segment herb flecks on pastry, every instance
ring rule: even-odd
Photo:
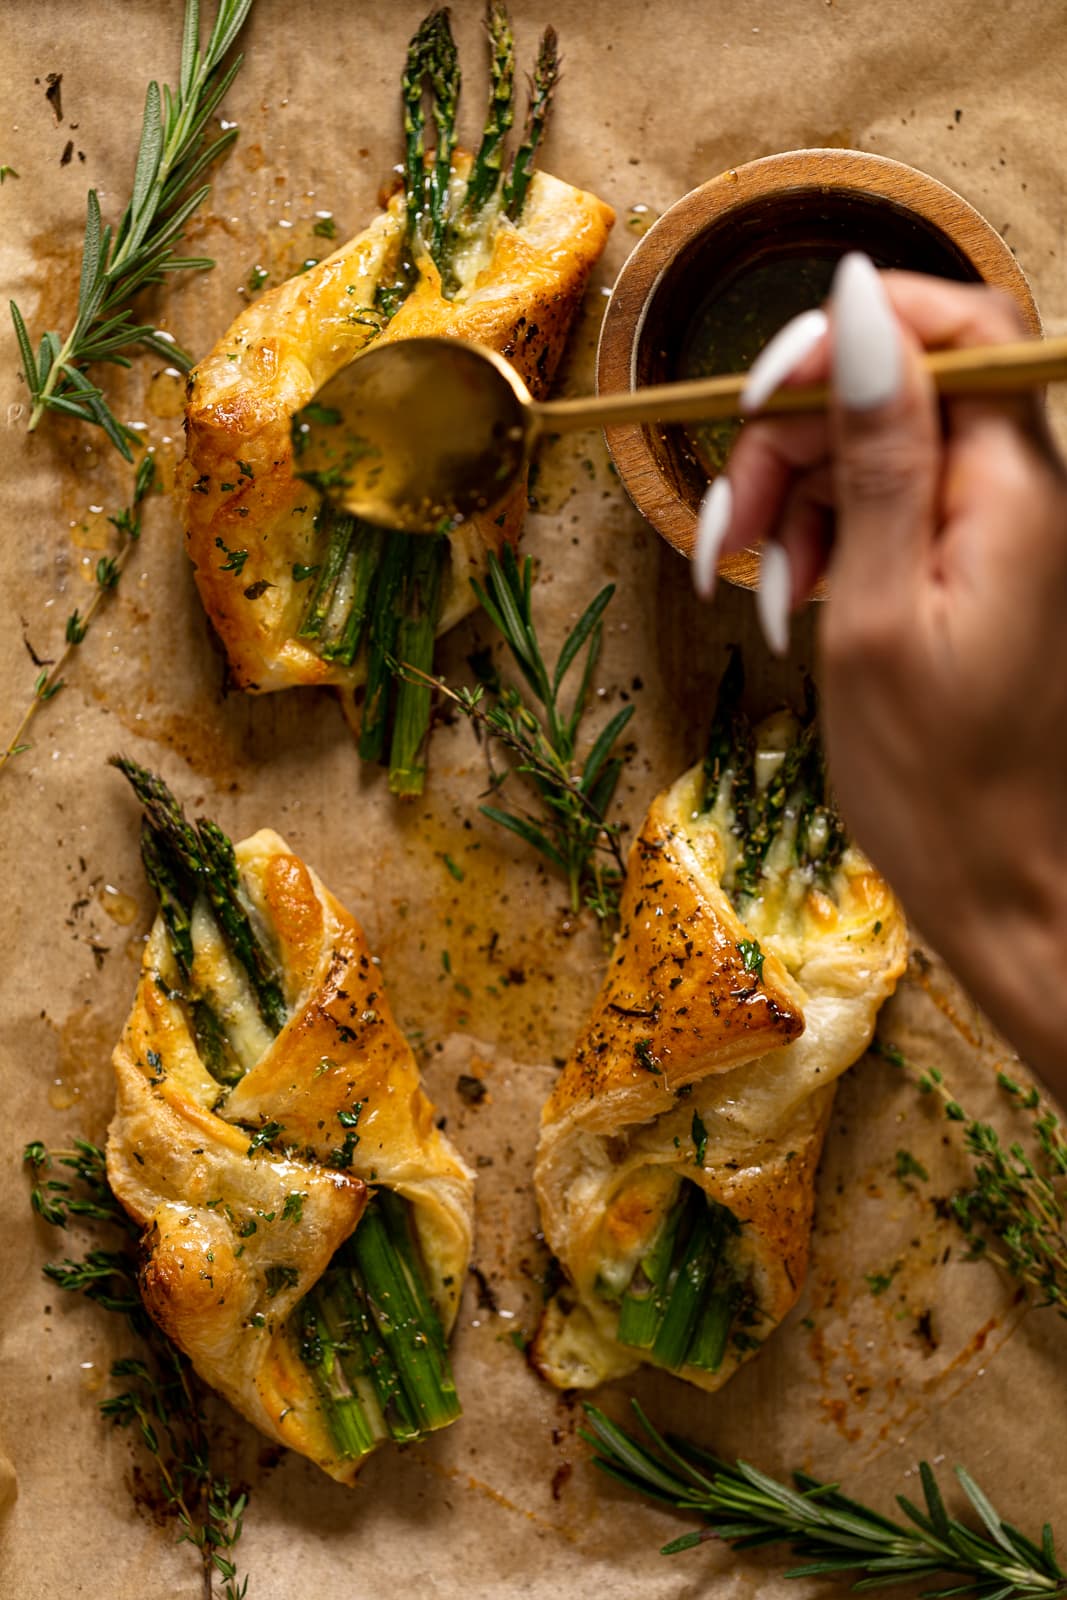
[[[205,1379],[265,1434],[311,1458],[335,1479],[352,1483],[363,1457],[385,1439],[411,1441],[461,1414],[446,1347],[467,1269],[471,1236],[473,1176],[435,1122],[410,1046],[392,1018],[378,966],[357,923],[277,834],[264,829],[236,846],[210,821],[189,822],[163,782],[127,760],[116,761],[143,803],[142,856],[160,909],[148,939],[134,1005],[114,1055],[118,1095],[107,1150],[108,1179],[116,1195],[145,1232],[141,1289],[147,1309]]]
[[[421,748],[429,717],[429,689],[424,683],[395,676],[397,660],[426,674],[432,670],[434,641],[476,605],[470,579],[484,574],[488,553],[517,538],[526,494],[521,483],[497,513],[475,516],[436,538],[385,532],[331,510],[309,484],[294,477],[289,424],[326,381],[372,346],[414,336],[437,335],[479,342],[505,354],[537,397],[547,393],[592,268],[604,248],[614,212],[599,199],[532,168],[557,75],[554,33],[546,33],[533,80],[526,126],[510,165],[503,146],[512,118],[513,49],[506,11],[494,4],[489,13],[492,79],[485,134],[473,157],[454,148],[459,72],[446,11],[433,12],[412,39],[402,88],[407,136],[403,185],[367,228],[312,269],[271,290],[246,309],[191,376],[188,393],[186,465],[188,544],[202,601],[225,647],[234,679],[245,690],[266,691],[304,684],[335,685],[351,720],[359,723],[363,759],[389,759],[392,787],[403,794],[421,790],[424,772]],[[432,105],[437,148],[424,151],[425,99]],[[358,709],[352,693],[366,687]]]
[[[838,1076],[867,1049],[881,1003],[892,991],[906,961],[905,921],[890,889],[849,840],[828,796],[814,721],[780,713],[753,730],[740,708],[741,666],[735,657],[723,683],[706,759],[654,800],[629,858],[616,951],[594,1010],[544,1109],[536,1176],[545,1234],[569,1281],[547,1307],[533,1350],[539,1370],[560,1387],[590,1387],[648,1360],[710,1390],[719,1387],[783,1319],[799,1295],[807,1266],[816,1169]]]

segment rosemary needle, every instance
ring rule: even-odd
[[[238,131],[230,127],[209,143],[206,127],[240,69],[240,56],[223,72],[223,61],[247,19],[253,0],[220,0],[206,48],[200,48],[199,0],[187,0],[178,87],[148,85],[131,197],[116,230],[103,224],[97,191],[89,190],[77,311],[73,325],[65,337],[50,329],[41,335],[35,356],[26,322],[14,301],[9,303],[32,405],[28,428],[35,430],[46,410],[72,416],[101,427],[115,447],[132,463],[131,432],[117,420],[98,387],[86,376],[86,368],[99,361],[129,367],[127,351],[138,345],[150,348],[187,370],[192,359],[150,325],[135,322],[130,301],[145,286],[162,282],[167,272],[210,268],[210,258],[180,256],[177,251],[185,225],[209,192],[209,185],[191,188],[192,182],[232,144]]]
[[[577,757],[581,721],[601,644],[602,616],[615,590],[608,584],[591,601],[564,642],[553,670],[548,669],[532,615],[532,560],[527,557],[520,565],[511,546],[505,543],[500,560],[490,552],[485,589],[472,579],[472,585],[488,618],[506,642],[527,688],[501,683],[486,654],[469,658],[480,681],[475,688],[453,689],[403,660],[397,673],[417,683],[433,684],[490,740],[509,752],[511,763],[501,771],[490,764],[490,788],[496,793],[512,774],[524,779],[539,809],[535,812],[483,804],[482,814],[524,840],[567,877],[572,911],[587,906],[606,927],[616,918],[624,868],[618,825],[606,819],[625,759],[613,750],[635,709],[629,704],[611,716],[581,763]],[[578,683],[567,710],[561,698],[569,671],[579,666]]]

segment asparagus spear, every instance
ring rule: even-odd
[[[513,121],[514,43],[509,17],[502,0],[488,0],[485,22],[490,44],[490,91],[488,111],[482,139],[469,174],[464,204],[464,211],[471,217],[481,210],[492,197],[499,184],[504,154],[504,141]]]
[[[775,773],[761,794],[755,795],[749,809],[749,818],[743,842],[742,856],[735,875],[735,895],[739,897],[755,894],[768,852],[781,828],[787,805],[806,766],[809,753],[815,738],[814,724],[809,723],[800,733],[786,752]]]
[[[407,1203],[386,1191],[376,1192],[352,1238],[342,1248],[326,1275],[293,1312],[293,1329],[303,1361],[312,1369],[327,1420],[339,1450],[358,1459],[386,1437],[405,1443],[452,1422],[461,1412],[448,1360],[443,1331],[426,1287],[411,1229]]]
[[[401,83],[406,146],[404,170],[406,209],[406,239],[412,254],[418,254],[424,214],[427,204],[424,135],[423,89],[427,55],[432,45],[438,14],[435,10],[425,18],[410,41]]]
[[[378,574],[369,629],[367,677],[359,746],[360,756],[365,760],[380,760],[384,749],[393,674],[391,665],[400,617],[398,606],[413,540],[423,537],[391,532],[385,534],[383,552]]]
[[[322,640],[321,651],[323,657],[347,665],[353,664],[363,639],[369,618],[374,582],[381,556],[383,531],[357,520],[353,537],[351,593],[346,613],[338,633],[332,638]]]
[[[413,1282],[413,1255],[398,1253],[378,1204],[370,1204],[347,1246],[366,1288],[367,1301],[377,1330],[397,1369],[405,1398],[417,1419],[420,1432],[431,1431],[453,1421],[461,1411],[438,1321],[421,1282],[416,1289]]]
[[[409,553],[402,605],[404,614],[397,631],[397,655],[400,663],[422,677],[401,676],[397,689],[395,720],[391,744],[389,787],[395,794],[416,794],[422,791],[426,766],[416,761],[430,724],[431,690],[427,681],[432,669],[435,637],[440,605],[441,581],[448,548],[446,537],[415,538]]]
[[[696,1209],[687,1245],[670,1286],[669,1298],[652,1347],[652,1358],[667,1368],[677,1370],[687,1363],[690,1343],[698,1328],[706,1290],[717,1265],[723,1232],[719,1214],[720,1210],[701,1203]],[[700,1202],[704,1197],[697,1191]]]
[[[616,1336],[620,1342],[649,1352],[651,1359],[675,1372],[686,1366],[698,1366],[714,1372],[721,1365],[733,1314],[733,1299],[722,1260],[723,1248],[732,1221],[726,1209],[710,1202],[697,1186],[684,1182],[652,1246],[637,1268],[621,1303]]]
[[[322,633],[339,579],[346,562],[355,527],[354,519],[331,511],[328,502],[324,503],[319,515],[320,522],[325,522],[328,530],[327,547],[320,563],[317,577],[298,631],[298,637],[317,637]]]
[[[676,1197],[650,1250],[640,1263],[622,1300],[617,1333],[620,1342],[639,1348],[650,1349],[667,1303],[667,1284],[680,1233],[684,1232],[683,1223],[688,1223],[688,1202],[693,1190],[692,1185],[684,1185]]]
[[[165,845],[162,837],[143,817],[140,838],[141,856],[147,879],[157,898],[177,964],[184,980],[190,979],[194,955],[191,932],[190,915],[196,892],[196,885]]]
[[[195,828],[187,821],[180,805],[163,781],[127,758],[115,756],[111,761],[126,777],[144,808],[145,820],[153,838],[146,867],[154,887],[158,883],[169,897],[164,914],[168,924],[180,968],[184,959],[191,968],[192,944],[187,920],[192,900],[174,900],[172,892],[179,884],[178,873],[204,893],[226,943],[249,977],[263,1021],[277,1034],[286,1023],[287,1011],[278,975],[256,936],[238,895],[238,879],[232,842],[214,823],[201,818]],[[185,906],[185,928],[176,907]],[[159,869],[169,865],[170,877]]]
[[[714,809],[725,774],[734,764],[740,726],[740,702],[744,685],[744,669],[740,651],[735,647],[732,651],[719,686],[715,710],[704,761],[704,780],[705,786],[703,808],[705,813]]]
[[[436,26],[427,58],[427,70],[433,94],[433,112],[437,135],[435,157],[429,178],[430,253],[439,270],[444,271],[443,251],[452,154],[456,140],[455,126],[461,79],[457,52],[451,29],[448,10],[444,9],[436,13]]]
[[[537,149],[544,132],[554,92],[559,80],[558,42],[555,30],[551,26],[546,29],[542,39],[531,85],[530,97],[522,139],[504,186],[505,208],[507,216],[514,221],[518,219],[525,203]]]

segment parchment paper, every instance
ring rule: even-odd
[[[40,1269],[65,1241],[31,1219],[19,1154],[26,1139],[104,1138],[112,1096],[110,1052],[125,1016],[152,907],[141,876],[133,803],[104,758],[118,748],[147,763],[237,838],[266,823],[282,831],[369,928],[401,1023],[419,1042],[427,1085],[479,1176],[476,1263],[454,1341],[465,1419],[417,1449],[380,1451],[348,1492],[296,1456],[279,1454],[220,1406],[222,1461],[252,1492],[239,1558],[254,1600],[318,1594],[478,1596],[802,1594],[775,1556],[741,1558],[710,1545],[668,1563],[656,1550],[684,1525],[596,1476],[575,1433],[580,1412],[534,1378],[510,1335],[533,1330],[544,1258],[530,1181],[539,1107],[598,984],[605,957],[589,920],[567,916],[561,886],[476,814],[485,763],[465,724],[437,729],[425,799],[400,808],[377,772],[362,772],[335,702],[325,693],[225,697],[222,667],[195,595],[177,512],[160,496],[148,503],[142,547],[17,761],[0,777],[4,1083],[0,1429],[18,1476],[18,1498],[0,1517],[5,1596],[200,1596],[198,1562],[138,1492],[144,1465],[131,1440],[97,1416],[110,1361],[129,1347],[113,1320],[50,1288]],[[1067,327],[1062,267],[1065,51],[1062,9],[1054,0],[994,8],[983,0],[676,0],[669,6],[590,0],[577,9],[513,0],[522,63],[546,20],[560,26],[565,76],[542,164],[614,203],[619,223],[590,293],[564,385],[586,388],[605,291],[646,221],[699,181],[765,152],[848,143],[912,162],[961,190],[1016,247],[1051,333]],[[934,1207],[967,1173],[934,1110],[885,1062],[868,1058],[842,1085],[821,1175],[813,1265],[800,1305],[762,1353],[715,1398],[649,1373],[598,1397],[618,1417],[636,1392],[657,1420],[780,1473],[803,1465],[890,1509],[895,1491],[913,1492],[916,1460],[963,1461],[1022,1526],[1064,1517],[1064,1327],[1050,1311],[1029,1312],[991,1267],[964,1263],[960,1237]],[[226,114],[242,131],[190,241],[219,265],[156,302],[165,326],[202,353],[237,313],[252,268],[283,275],[326,247],[311,231],[317,212],[333,213],[342,238],[362,227],[401,149],[396,83],[420,5],[258,0]],[[748,596],[727,590],[709,612],[691,599],[686,569],[626,504],[599,439],[581,439],[545,461],[524,542],[538,560],[536,610],[553,649],[601,581],[615,580],[592,724],[632,697],[634,749],[619,798],[629,824],[698,752],[727,642],[744,642],[761,705],[792,691],[811,652],[811,618],[799,624],[789,664],[764,667]],[[127,196],[146,80],[176,76],[182,5],[9,0],[3,21],[1,160],[19,173],[0,188],[1,277],[36,329],[70,326],[87,186],[115,221]],[[70,611],[81,603],[130,479],[100,437],[54,418],[28,439],[14,339],[0,321],[0,444],[5,512],[0,662],[6,738]],[[884,1030],[920,1061],[936,1062],[977,1115],[994,1107],[993,1070],[1008,1054],[940,966],[916,959]],[[146,356],[126,387],[107,381],[122,415],[142,423],[166,477],[181,449],[177,383]],[[454,6],[467,86],[463,127],[477,132],[484,79],[479,1]],[[469,623],[450,637],[441,664],[455,678],[482,630]],[[900,1147],[927,1166],[931,1181],[904,1187],[893,1174]],[[474,1109],[455,1093],[460,1072],[481,1076],[490,1092]],[[44,93],[51,72],[63,73],[61,118]],[[864,1274],[892,1272],[890,1288],[873,1296]]]

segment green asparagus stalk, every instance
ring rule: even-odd
[[[276,1034],[286,1025],[288,1012],[277,971],[253,931],[250,920],[238,897],[238,875],[233,844],[218,826],[208,819],[198,819],[197,830],[204,866],[204,878],[209,900],[226,942],[249,976],[263,1021]]]
[[[719,686],[716,706],[704,761],[704,789],[703,812],[714,810],[725,774],[734,764],[742,716],[740,704],[744,686],[744,669],[740,651],[735,647],[732,651]]]
[[[140,839],[142,861],[147,879],[157,898],[178,967],[185,982],[190,978],[194,955],[191,932],[190,915],[196,892],[195,883],[166,849],[160,836],[143,817]]]
[[[336,1319],[345,1340],[342,1350],[342,1362],[348,1380],[362,1396],[368,1414],[387,1436],[398,1442],[409,1442],[418,1436],[418,1427],[404,1391],[400,1376],[372,1315],[364,1282],[350,1250],[343,1257],[328,1286],[327,1315]]]
[[[427,203],[424,134],[423,90],[427,56],[432,45],[439,14],[435,11],[425,18],[410,41],[401,83],[406,147],[404,169],[406,210],[406,239],[411,254],[418,254],[422,236],[423,219]]]
[[[362,643],[370,615],[373,588],[381,556],[383,537],[382,530],[357,520],[353,539],[351,595],[342,625],[336,637],[322,641],[321,652],[324,659],[334,660],[343,665],[352,665]]]
[[[429,176],[429,248],[431,256],[440,271],[444,271],[444,245],[452,155],[456,140],[455,126],[461,80],[457,51],[451,29],[448,10],[438,11],[432,45],[427,56],[427,70],[433,94],[433,109],[437,138],[434,163]]]
[[[726,1209],[708,1201],[700,1187],[684,1182],[649,1252],[640,1262],[621,1303],[616,1336],[620,1343],[647,1351],[651,1360],[675,1372],[691,1365],[714,1371],[721,1365],[732,1320],[733,1300],[722,1258],[731,1219]]]
[[[696,1211],[687,1246],[670,1286],[669,1298],[652,1347],[652,1356],[655,1361],[671,1370],[678,1370],[687,1363],[690,1344],[699,1324],[706,1291],[717,1266],[722,1240],[722,1230],[718,1207],[713,1210],[702,1202]]]
[[[359,750],[362,760],[379,761],[384,751],[393,676],[392,664],[400,618],[399,608],[411,545],[416,536],[390,532],[385,535],[369,627],[367,676]]]
[[[688,1220],[687,1206],[693,1186],[687,1185],[682,1188],[669,1210],[649,1252],[642,1260],[621,1303],[617,1335],[620,1342],[638,1348],[651,1349],[667,1303],[667,1283],[683,1223]]]
[[[421,794],[426,766],[417,759],[428,729],[431,705],[430,679],[440,604],[441,582],[449,544],[444,536],[413,538],[408,561],[403,600],[403,616],[397,631],[397,657],[401,664],[419,676],[401,676],[397,689],[395,718],[391,744],[389,787],[394,794]]]
[[[386,1437],[406,1443],[453,1421],[461,1412],[448,1360],[444,1334],[426,1286],[406,1202],[386,1191],[377,1191],[352,1237],[339,1251],[326,1275],[293,1312],[293,1329],[303,1361],[312,1369],[323,1409],[339,1451],[358,1459]]]
[[[319,566],[317,577],[298,631],[298,636],[306,638],[321,635],[327,619],[336,589],[347,559],[355,527],[354,518],[332,512],[328,502],[324,503],[318,519],[327,525],[327,546]]]
[[[127,758],[115,756],[111,762],[128,779],[144,809],[147,824],[153,835],[154,850],[150,849],[149,879],[169,890],[176,882],[175,871],[179,870],[204,893],[226,943],[249,977],[263,1021],[276,1034],[287,1021],[287,1009],[276,969],[256,937],[238,894],[238,878],[232,842],[213,822],[201,818],[195,828],[187,821],[179,804],[163,781]],[[191,934],[185,933],[175,908],[177,902],[170,900],[167,905],[178,934],[171,937],[179,967],[185,958],[191,968],[192,953]],[[170,863],[171,878],[160,876],[159,863]]]
[[[767,855],[781,828],[787,805],[805,768],[809,752],[816,739],[814,723],[808,723],[789,747],[777,769],[762,793],[756,796],[749,810],[749,819],[743,840],[742,855],[735,875],[736,897],[755,894]]]
[[[487,116],[482,139],[470,171],[463,208],[470,217],[477,214],[494,195],[499,185],[504,155],[504,142],[513,122],[514,42],[508,13],[501,0],[488,0],[485,23],[490,43],[490,92]]]
[[[558,40],[555,30],[550,25],[543,35],[531,86],[530,99],[521,143],[516,153],[504,187],[506,215],[514,221],[520,218],[526,199],[537,150],[543,135],[550,109],[552,97],[559,80]]]
[[[728,1289],[723,1288],[706,1295],[698,1323],[690,1341],[686,1356],[687,1364],[713,1373],[718,1371],[724,1358],[733,1315],[733,1297]]]
[[[378,1206],[369,1205],[348,1245],[366,1287],[367,1298],[377,1330],[398,1371],[406,1400],[415,1412],[421,1432],[434,1430],[454,1420],[461,1413],[458,1398],[440,1332],[420,1319],[420,1296],[413,1286],[405,1261],[395,1248]]]
[[[372,1386],[351,1362],[356,1342],[343,1322],[336,1295],[330,1292],[332,1271],[300,1302],[293,1315],[300,1355],[313,1374],[317,1392],[336,1446],[343,1455],[352,1459],[361,1459],[390,1435],[375,1399]]]
[[[206,999],[198,998],[193,1001],[192,1009],[194,1033],[198,1052],[209,1074],[222,1086],[229,1087],[240,1081],[243,1071],[236,1058],[222,1023],[214,1009]]]

